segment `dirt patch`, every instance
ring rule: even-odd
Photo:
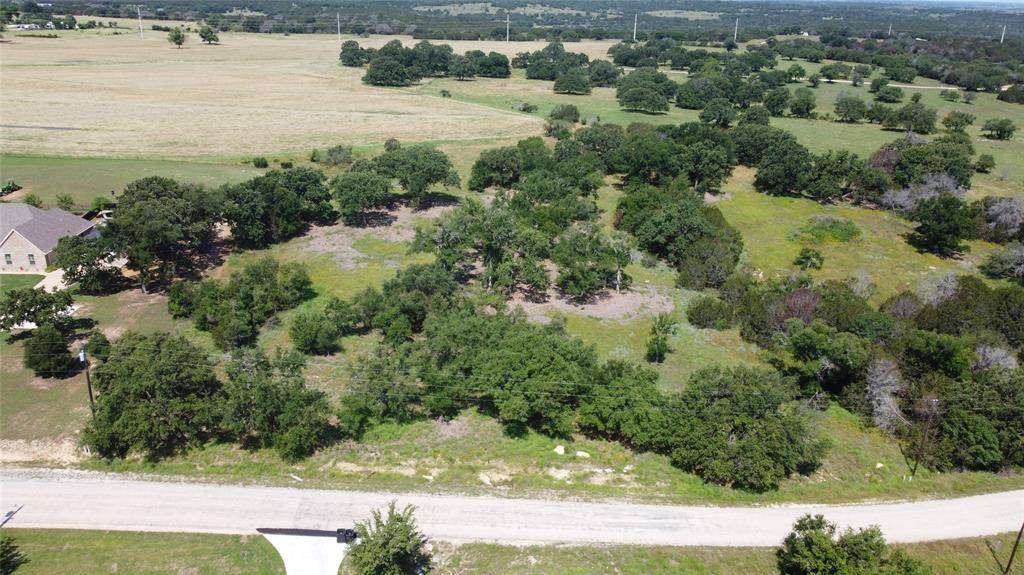
[[[364,257],[363,253],[351,247],[357,236],[353,233],[355,229],[341,224],[331,226],[313,227],[306,236],[310,239],[302,250],[314,253],[330,253],[334,260],[342,269],[353,270],[359,267],[359,261]]]
[[[617,293],[610,290],[585,303],[577,303],[559,296],[554,290],[549,291],[547,300],[542,302],[532,301],[518,293],[512,297],[511,304],[522,308],[530,321],[543,324],[551,322],[551,312],[582,315],[594,318],[624,321],[628,321],[640,316],[671,312],[674,308],[674,302],[671,298],[650,287],[637,287]]]
[[[342,223],[326,226],[313,226],[307,235],[308,241],[302,249],[306,252],[331,254],[333,259],[342,269],[349,270],[359,269],[367,255],[355,248],[353,244],[361,237],[372,236],[385,241],[396,243],[405,243],[414,239],[416,227],[419,222],[435,219],[453,208],[453,206],[436,206],[422,210],[414,210],[405,205],[380,214],[377,220],[389,222],[385,225],[362,227],[352,226]]]
[[[0,464],[45,462],[65,465],[79,462],[87,458],[87,454],[80,450],[73,439],[66,438],[53,440],[0,440]]]
[[[446,422],[443,418],[438,418],[433,421],[433,431],[437,438],[441,440],[447,440],[460,439],[469,436],[472,430],[472,421],[467,417],[461,416]]]

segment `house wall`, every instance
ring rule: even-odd
[[[0,272],[7,273],[45,273],[51,254],[44,253],[14,230],[0,245]],[[34,256],[35,264],[29,264],[29,254]],[[10,255],[12,263],[7,265],[7,255]]]

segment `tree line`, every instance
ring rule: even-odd
[[[362,81],[368,84],[383,86],[407,86],[426,77],[450,76],[463,81],[474,77],[508,78],[511,73],[508,57],[496,52],[485,54],[479,50],[468,51],[463,55],[455,55],[451,46],[446,44],[436,45],[424,40],[419,42],[413,48],[405,48],[399,40],[392,40],[379,49],[362,48],[357,41],[349,40],[343,43],[339,57],[341,65],[353,67],[368,66]]]

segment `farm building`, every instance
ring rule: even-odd
[[[60,209],[43,210],[24,203],[0,203],[0,273],[45,273],[47,266],[51,263],[53,250],[61,238],[74,235],[89,236],[96,233],[93,223]]]

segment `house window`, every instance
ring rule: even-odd
[[[35,258],[34,254],[28,254],[28,261],[30,265],[35,265]]]
[[[11,254],[4,254],[4,258],[6,266],[7,265],[12,265],[12,258]]]

